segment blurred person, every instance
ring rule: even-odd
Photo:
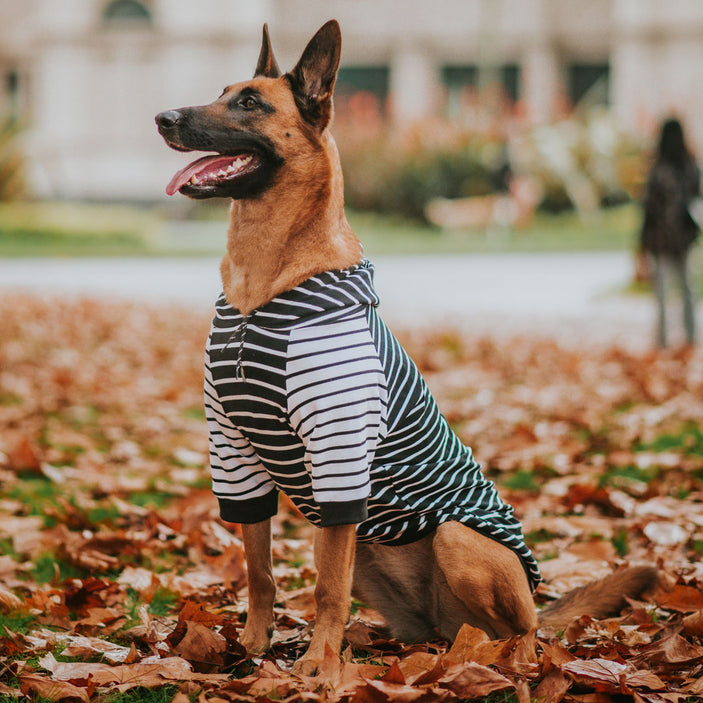
[[[666,291],[667,271],[673,272],[681,292],[683,311],[683,319],[687,344],[695,344],[695,311],[694,296],[688,262],[691,247],[698,237],[700,227],[692,214],[692,207],[700,194],[700,173],[698,165],[687,146],[682,126],[679,120],[671,118],[663,122],[656,157],[648,179],[644,208],[644,218],[641,233],[641,250],[650,260],[657,301],[657,343],[661,348],[667,345],[666,312]]]

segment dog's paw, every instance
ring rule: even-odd
[[[264,653],[270,648],[272,632],[272,628],[257,628],[245,626],[239,639],[240,644],[245,648],[248,654],[253,655],[259,655]]]
[[[315,676],[318,672],[322,663],[320,660],[310,657],[303,656],[295,662],[292,668],[292,672],[298,675],[311,677]]]

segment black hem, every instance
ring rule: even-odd
[[[329,502],[319,503],[320,511],[320,525],[323,527],[354,524],[358,524],[368,518],[367,503],[367,498],[358,500],[341,502]]]
[[[223,498],[218,498],[220,514],[220,516],[224,521],[242,524],[251,524],[263,521],[275,515],[278,509],[278,491],[275,489],[262,496],[241,501]]]

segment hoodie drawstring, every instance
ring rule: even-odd
[[[235,379],[246,380],[244,375],[243,366],[243,355],[245,338],[248,325],[251,315],[248,315],[243,317],[238,327],[234,330],[223,350],[223,352],[235,341],[239,343],[235,368]]]

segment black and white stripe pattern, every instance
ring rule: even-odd
[[[446,521],[455,519],[509,546],[521,557],[533,587],[540,579],[538,568],[523,539],[519,522],[481,472],[471,453],[450,429],[413,362],[377,315],[372,266],[367,261],[352,270],[319,274],[245,317],[219,298],[206,352],[205,399],[209,430],[213,486],[224,519],[234,522],[256,522],[276,514],[278,490],[287,494],[308,520],[317,525],[357,523],[357,536],[360,541],[399,544],[415,541]]]

